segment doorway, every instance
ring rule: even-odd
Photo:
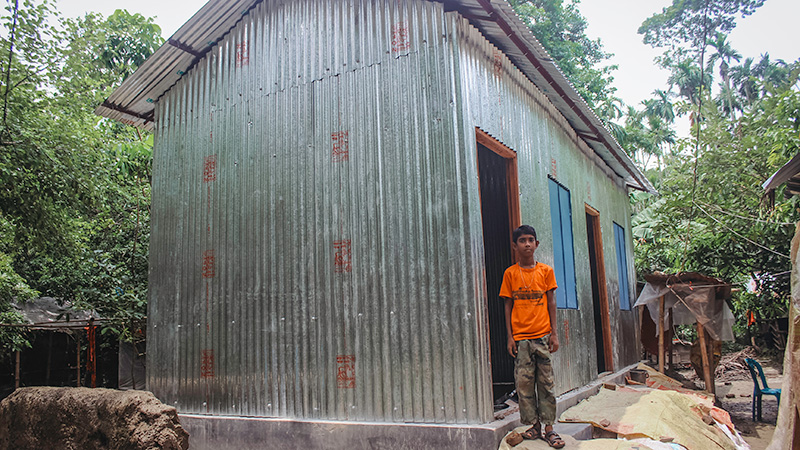
[[[477,143],[477,153],[484,246],[488,317],[489,325],[493,394],[495,399],[514,390],[514,360],[508,353],[506,348],[507,340],[504,311],[504,305],[498,296],[505,269],[515,262],[515,257],[512,253],[511,241],[512,231],[520,225],[519,190],[516,153],[480,129],[476,129]]]
[[[602,237],[600,225],[600,215],[597,210],[585,204],[587,231],[587,237],[591,275],[595,336],[598,374],[607,371],[613,370],[613,360],[608,300],[605,276],[605,268],[602,244]]]

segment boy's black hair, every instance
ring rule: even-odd
[[[534,239],[538,240],[537,235],[535,230],[532,226],[528,225],[522,225],[514,230],[512,236],[513,242],[516,243],[519,238],[523,235],[533,235]]]

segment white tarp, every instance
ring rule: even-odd
[[[705,287],[682,283],[669,286],[665,284],[652,284],[648,282],[639,296],[634,306],[646,306],[654,323],[657,324],[656,335],[662,326],[668,327],[668,319],[669,315],[665,313],[664,324],[659,324],[659,299],[663,296],[665,300],[665,312],[672,311],[674,325],[687,325],[697,322],[702,324],[713,338],[717,340],[730,341],[734,340],[732,328],[735,319],[726,302],[716,298],[716,286]]]

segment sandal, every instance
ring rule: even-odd
[[[542,438],[541,429],[541,423],[538,422],[532,426],[527,430],[521,433],[520,433],[523,439],[531,440],[540,439]]]
[[[554,431],[551,430],[545,434],[544,438],[551,447],[556,448],[560,448],[564,447],[565,443],[561,437]]]

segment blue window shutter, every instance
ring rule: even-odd
[[[576,279],[575,271],[574,250],[572,227],[572,220],[570,196],[569,191],[564,188],[559,186],[559,202],[560,204],[563,251],[564,276],[565,280],[564,290],[566,295],[566,308],[577,308]]]
[[[562,231],[559,196],[560,187],[552,179],[548,179],[549,188],[550,206],[551,221],[553,233],[552,238],[554,262],[554,270],[558,287],[556,291],[556,301],[558,309],[567,307],[567,303],[565,278]]]
[[[629,293],[628,270],[625,234],[624,229],[614,222],[614,229],[618,271],[618,280],[620,295],[620,309],[625,310],[631,310]]]

